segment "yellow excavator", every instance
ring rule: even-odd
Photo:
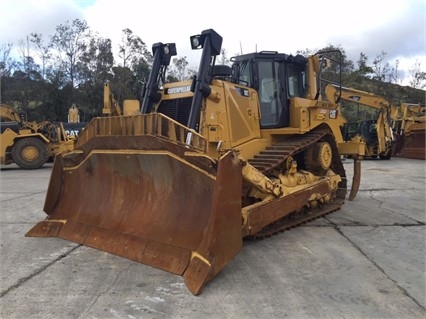
[[[232,66],[216,65],[216,57],[221,53],[222,37],[211,28],[189,38],[193,50],[202,49],[198,73],[192,80],[166,84],[166,71],[172,56],[176,55],[175,43],[157,43],[153,45],[153,65],[144,93],[140,115],[98,117],[92,120],[77,139],[75,150],[57,156],[52,171],[44,207],[47,218],[34,226],[26,235],[30,237],[58,237],[117,255],[182,276],[189,290],[197,296],[208,281],[214,278],[242,249],[244,239],[263,238],[339,210],[344,203],[349,189],[342,157],[349,154],[354,160],[354,172],[348,200],[354,199],[360,183],[361,161],[365,154],[365,143],[356,136],[350,141],[344,141],[341,130],[347,121],[342,116],[337,96],[328,101],[323,94],[325,86],[330,80],[330,69],[341,75],[341,55],[339,51],[321,52],[309,57],[289,55],[272,51],[251,53],[232,58]]]
[[[338,97],[343,101],[351,102],[377,110],[377,116],[373,119],[361,119],[355,122],[346,123],[344,138],[349,139],[356,135],[361,136],[366,143],[366,152],[365,157],[385,159],[390,159],[392,155],[392,151],[394,142],[391,119],[391,103],[384,98],[380,96],[353,88],[341,87],[332,84],[328,84],[325,90],[327,98]]]
[[[49,159],[53,159],[56,154],[73,150],[74,142],[66,134],[62,123],[55,124],[49,121],[35,122],[24,121],[11,106],[4,104],[0,104],[0,111],[1,121],[0,125],[1,129],[0,140],[0,164],[7,165],[14,163],[23,169],[34,169],[41,168]]]

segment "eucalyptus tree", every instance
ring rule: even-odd
[[[11,75],[11,71],[13,67],[14,63],[14,61],[11,57],[11,51],[13,47],[13,43],[9,42],[8,43],[4,43],[0,45],[0,78]]]
[[[132,65],[132,70],[134,77],[134,81],[132,85],[132,89],[133,95],[131,98],[138,99],[142,100],[142,93],[144,85],[148,80],[152,63],[152,56],[148,56],[148,58],[142,57]]]
[[[149,71],[152,64],[152,54],[148,49],[144,41],[131,30],[128,28],[122,30],[123,34],[118,47],[119,64],[114,69],[114,86],[118,92],[122,95],[121,98],[130,99],[136,99],[140,98],[143,85],[147,80],[149,75]],[[123,86],[127,84],[127,88]]]
[[[387,54],[387,52],[383,51],[381,51],[381,53],[377,55],[373,62],[373,67],[372,65],[373,73],[373,79],[377,80],[381,82],[385,82],[390,69],[389,63],[387,63],[385,58]]]
[[[88,120],[92,117],[98,114],[103,103],[103,87],[106,82],[112,80],[113,74],[112,69],[114,61],[111,40],[93,36],[90,40],[87,50],[83,53],[79,63],[79,79],[78,98],[77,100],[79,109],[83,112],[83,120]]]
[[[409,79],[409,83],[412,88],[420,89],[424,89],[426,86],[426,72],[421,71],[421,65],[420,61],[416,60],[416,62],[408,70],[410,78]]]
[[[15,62],[11,57],[11,51],[13,47],[13,43],[9,42],[10,43],[2,43],[0,46],[0,103],[6,103],[9,101],[8,94],[7,95],[9,85],[8,81],[11,77]]]
[[[179,81],[183,81],[188,79],[187,68],[187,67],[189,63],[186,56],[180,56],[182,57],[173,58],[172,61],[172,65],[170,69],[170,75],[171,75]]]
[[[90,44],[90,41],[92,33],[89,28],[86,21],[76,19],[71,22],[68,20],[63,24],[57,25],[55,34],[51,37],[51,41],[50,43],[54,51],[53,53],[57,61],[57,65],[67,77],[71,90],[71,103],[74,103],[74,89],[79,83],[78,78],[79,66],[82,58]]]
[[[31,33],[30,36],[30,40],[33,44],[36,52],[38,56],[41,61],[41,70],[42,78],[46,80],[46,75],[49,62],[49,61],[52,57],[51,51],[51,47],[50,45],[45,43],[43,36],[41,33]]]
[[[121,104],[124,99],[133,99],[137,98],[138,94],[134,91],[134,87],[136,82],[136,76],[129,68],[120,66],[114,66],[112,69],[113,73],[113,77],[110,83],[110,87],[112,92],[115,96],[115,97]]]
[[[367,64],[368,58],[368,56],[363,52],[361,52],[359,58],[358,62],[357,60],[358,69],[354,71],[355,74],[359,76],[362,76],[370,78],[373,72],[373,68]]]
[[[151,55],[144,41],[138,36],[133,33],[133,31],[128,28],[122,30],[123,34],[120,42],[118,46],[118,55],[120,59],[121,63],[118,64],[123,67],[127,67],[131,69],[133,64],[138,63],[139,60],[142,59],[149,62]]]
[[[61,68],[52,68],[51,72],[47,73],[47,77],[46,92],[48,98],[46,99],[45,108],[49,115],[49,119],[54,120],[61,121],[65,121],[67,117],[67,112],[70,105],[70,95],[72,90],[68,78]]]
[[[43,99],[43,90],[40,89],[41,81],[42,80],[39,67],[34,58],[29,38],[28,36],[24,39],[19,40],[17,48],[18,56],[18,60],[15,61],[13,70],[11,70],[12,73],[2,79],[3,86],[5,93],[3,96],[5,103],[10,104],[17,108],[19,112],[23,113],[28,120],[30,108],[34,109],[39,107],[40,104]]]
[[[230,59],[228,57],[228,53],[226,49],[224,48],[222,48],[218,57],[218,63],[224,65],[230,65],[231,63]]]

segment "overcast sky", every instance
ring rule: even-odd
[[[353,1],[333,0],[312,1],[308,0],[291,1],[269,0],[252,1],[226,0],[205,1],[187,0],[173,1],[169,0],[151,1],[119,0],[114,1],[104,0],[0,0],[0,35],[2,44],[10,42],[16,43],[31,33],[40,33],[46,37],[54,34],[56,26],[75,19],[85,20],[91,29],[112,40],[114,49],[118,46],[122,36],[122,30],[128,28],[145,42],[150,50],[154,42],[176,42],[178,57],[186,56],[192,68],[197,68],[200,51],[191,52],[189,37],[211,27],[223,37],[223,46],[230,57],[238,53],[247,53],[255,51],[268,50],[291,54],[295,54],[297,50],[317,50],[330,44],[344,48],[347,55],[355,64],[361,52],[367,55],[369,65],[383,51],[387,53],[386,59],[393,67],[398,59],[401,77],[408,77],[408,73],[402,73],[413,66],[416,61],[421,63],[421,70],[426,72],[426,0],[357,0]]]

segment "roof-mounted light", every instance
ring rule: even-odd
[[[193,50],[195,49],[199,49],[202,48],[200,41],[200,36],[202,35],[197,35],[189,37],[191,38],[191,46]]]
[[[211,55],[214,56],[219,55],[221,50],[222,41],[222,37],[212,29],[207,29],[209,30],[204,30],[201,34],[192,36],[190,37],[191,47],[193,50],[196,49],[203,49],[206,44],[206,40],[208,40],[210,45]]]

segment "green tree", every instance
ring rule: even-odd
[[[86,21],[83,21],[76,19],[71,22],[67,20],[65,24],[61,24],[56,27],[56,31],[51,40],[51,44],[54,49],[56,49],[56,59],[60,68],[66,76],[71,87],[71,99],[74,103],[74,89],[78,83],[77,81],[78,66],[81,58],[86,51],[90,41],[91,33]]]
[[[424,89],[426,86],[426,72],[422,72],[420,68],[421,64],[417,59],[413,66],[409,69],[409,73],[410,77],[409,83],[412,88],[420,89]]]
[[[47,94],[48,98],[45,104],[51,115],[53,112],[53,116],[48,118],[51,120],[61,121],[65,121],[67,113],[68,108],[64,108],[64,106],[70,106],[72,103],[70,92],[72,91],[69,82],[68,78],[61,68],[55,68],[47,74],[47,77],[49,85],[47,87]]]
[[[102,86],[105,81],[110,80],[112,76],[113,58],[112,48],[110,39],[96,38],[91,38],[86,51],[82,55],[78,64],[79,74],[79,82],[84,83],[89,83],[96,86],[101,82]]]
[[[123,98],[130,99],[138,99],[141,95],[143,85],[147,80],[149,76],[149,70],[152,63],[152,55],[149,51],[144,41],[138,36],[134,34],[132,30],[127,28],[122,30],[123,34],[119,48],[118,55],[122,62],[120,66],[122,69],[116,67],[114,73],[114,87],[121,87],[117,89],[121,94],[125,94]],[[123,80],[130,86],[125,89],[122,85],[117,83],[119,79]],[[132,74],[130,77],[130,71]]]
[[[11,75],[11,70],[13,69],[14,61],[11,57],[11,51],[13,47],[13,43],[9,42],[10,43],[2,44],[0,47],[0,78]]]
[[[47,67],[47,65],[52,56],[51,52],[50,51],[51,47],[47,44],[44,43],[44,40],[42,34],[36,33],[31,33],[31,36],[30,41],[34,44],[35,48],[36,51],[42,63],[41,68],[41,72],[43,79],[46,79]]]
[[[111,40],[109,39],[91,37],[87,50],[83,53],[79,63],[79,80],[80,84],[78,90],[78,98],[76,99],[79,110],[83,113],[82,120],[87,121],[92,117],[99,114],[103,104],[103,87],[106,82],[111,80],[113,76],[112,69],[114,60],[112,50]]]
[[[34,59],[32,55],[31,44],[28,37],[24,40],[20,40],[18,48],[19,57],[19,61],[16,61],[13,76],[5,77],[2,81],[7,89],[3,97],[6,98],[8,104],[10,104],[17,108],[21,113],[25,114],[25,118],[27,119],[31,118],[31,114],[37,114],[42,113],[37,110],[43,97],[43,90],[40,90],[41,80],[42,80],[40,72],[39,65],[35,63]]]
[[[116,66],[112,68],[114,76],[110,83],[111,90],[115,97],[121,104],[124,99],[131,99],[138,98],[132,88],[135,87],[136,79],[135,75],[129,68],[120,66]]]
[[[148,62],[146,59],[141,57],[137,62],[133,64],[132,70],[135,77],[135,80],[132,89],[134,95],[132,98],[142,99],[142,92],[144,84],[148,81],[150,70],[152,63]],[[152,61],[152,58],[149,60]]]
[[[189,63],[186,56],[182,56],[184,57],[173,58],[172,61],[172,65],[169,72],[174,77],[179,81],[183,81],[188,79],[187,71],[187,67]]]
[[[366,54],[362,52],[361,51],[360,56],[358,62],[357,60],[358,70],[355,71],[358,76],[370,77],[370,76],[373,72],[373,68],[367,65],[368,58]]]
[[[218,63],[224,65],[230,65],[230,59],[228,58],[228,54],[226,49],[222,48],[218,59]]]
[[[385,51],[381,51],[381,53],[377,55],[373,62],[373,68],[372,66],[373,72],[373,79],[383,82],[385,82],[385,81],[390,69],[389,63],[385,63],[385,58],[387,54]]]
[[[123,67],[127,67],[132,68],[132,65],[139,62],[141,58],[148,60],[150,55],[149,51],[147,49],[146,45],[139,36],[135,35],[132,30],[127,28],[122,30],[123,34],[119,48],[118,55],[122,62],[121,65]]]
[[[312,49],[298,50],[295,54],[300,54],[306,56],[310,56],[320,52],[328,52],[337,51],[329,56],[336,61],[341,61],[342,74],[349,74],[353,72],[354,68],[354,64],[352,60],[348,59],[347,55],[343,47],[339,45],[328,44],[325,48],[318,49],[310,50]],[[337,63],[332,62],[331,67],[332,71],[336,73],[338,67]],[[340,51],[341,55],[337,52]]]

